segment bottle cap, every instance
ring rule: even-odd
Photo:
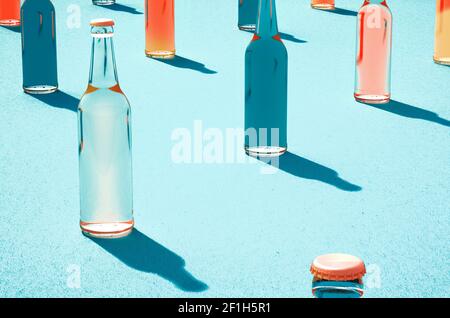
[[[335,254],[327,254],[316,257],[311,265],[310,272],[316,277],[324,280],[347,281],[361,279],[366,272],[365,265],[363,261],[358,257],[347,254],[333,253]]]
[[[93,27],[106,27],[110,26],[111,27],[115,25],[114,21],[111,19],[102,18],[100,19],[95,19],[90,21],[90,25]]]

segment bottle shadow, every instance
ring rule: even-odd
[[[130,13],[131,14],[142,15],[143,13],[132,7],[125,5],[116,3],[114,4],[105,6],[97,5],[99,7],[106,8],[104,9],[109,9],[114,11]]]
[[[46,104],[52,107],[70,110],[70,111],[77,112],[78,105],[80,101],[79,99],[59,90],[54,93],[50,94],[27,94],[33,97]]]
[[[135,228],[128,236],[112,240],[88,237],[93,241],[128,266],[139,271],[155,274],[171,282],[178,288],[187,292],[201,292],[208,289],[207,285],[194,277],[185,269],[185,262],[183,258],[153,240]]]
[[[358,14],[358,12],[351,10],[349,10],[341,8],[336,8],[333,10],[320,10],[323,11],[335,14],[346,16],[355,16],[355,18]]]
[[[208,68],[202,63],[183,57],[177,55],[172,59],[153,59],[155,60],[162,63],[170,65],[174,67],[186,69],[190,69],[196,71],[206,74],[215,74],[218,72]]]
[[[307,41],[305,40],[299,39],[297,38],[293,35],[287,33],[281,32],[279,32],[280,37],[284,40],[289,41],[296,43],[307,43]]]
[[[1,27],[16,33],[21,33],[21,27],[19,26],[1,26]]]
[[[441,117],[437,114],[433,112],[417,107],[400,102],[392,100],[388,103],[384,104],[364,104],[393,114],[408,118],[418,119],[438,124],[446,127],[450,127],[450,121]]]
[[[282,40],[290,41],[294,43],[298,43],[300,44],[307,43],[307,41],[302,39],[300,39],[293,35],[288,33],[282,32],[278,32],[279,35]],[[245,32],[254,34],[254,32],[253,31],[245,30],[241,30]]]
[[[343,179],[339,175],[336,171],[332,169],[297,155],[290,152],[287,152],[279,157],[278,163],[271,158],[271,162],[263,158],[259,158],[259,160],[267,164],[274,166],[278,165],[278,169],[300,178],[319,181],[330,185],[344,191],[353,192],[362,191],[361,187]]]

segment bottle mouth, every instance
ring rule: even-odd
[[[97,38],[108,38],[113,36],[114,35],[114,31],[113,27],[115,24],[113,20],[111,19],[107,19],[103,18],[101,19],[97,19],[91,20],[90,24],[91,26],[91,33],[92,37]]]

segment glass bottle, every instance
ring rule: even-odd
[[[174,14],[174,0],[145,0],[146,46],[145,54],[149,57],[163,59],[170,59],[175,57],[175,37]]]
[[[315,9],[326,10],[334,10],[335,8],[335,0],[311,0],[311,7]]]
[[[356,70],[355,83],[355,89],[354,96],[357,101],[372,104],[381,104],[389,102],[391,94],[390,90],[391,80],[391,57],[392,35],[392,14],[385,0],[366,0],[358,12],[357,35]]]
[[[259,0],[238,0],[238,28],[241,30],[254,32],[256,28],[258,9]]]
[[[245,128],[246,132],[245,149],[248,155],[259,157],[272,157],[282,155],[287,150],[287,96],[288,58],[287,51],[278,33],[275,0],[260,0],[257,28],[252,40],[247,48],[245,55]]]
[[[117,76],[112,38],[114,33],[114,21],[109,19],[99,19],[91,21],[91,34],[93,38],[89,83],[86,91],[80,101],[78,109],[79,135],[79,160],[81,228],[84,233],[92,236],[113,238],[124,236],[130,233],[134,224],[133,218],[132,195],[131,115],[129,103],[119,85]]]
[[[19,26],[20,24],[20,0],[1,0],[0,3],[0,25],[3,26]]]
[[[114,0],[92,0],[92,3],[95,5],[111,5],[115,4],[116,1]]]
[[[317,298],[358,298],[362,297],[364,292],[363,277],[366,272],[365,263],[357,257],[346,254],[330,254],[322,255],[314,259],[312,264],[310,270],[313,275],[312,291],[313,296]]]
[[[46,94],[55,92],[58,88],[57,65],[56,31],[55,20],[55,10],[50,0],[25,0],[21,8],[22,32],[22,53],[23,75],[23,88],[26,93],[35,94]]]
[[[450,65],[450,0],[437,0],[436,20],[435,37],[435,46],[434,61],[439,64]]]

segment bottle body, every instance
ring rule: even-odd
[[[238,0],[238,28],[241,30],[254,32],[256,29],[257,18],[258,12],[258,8],[259,0]]]
[[[56,33],[55,16],[55,11],[52,3],[48,0],[26,0],[22,6],[21,10],[22,30],[22,55],[23,77],[23,88],[26,93],[35,94],[45,94],[55,92],[58,88],[57,65]]]
[[[80,202],[80,225],[83,232],[91,236],[112,238],[124,236],[130,233],[134,225],[133,216],[132,181],[132,150],[131,127],[131,113],[130,106],[117,81],[114,57],[114,51],[111,38],[106,37],[94,37],[89,86],[80,101],[78,109]]]
[[[174,0],[145,0],[146,46],[145,52],[148,57],[157,58],[166,58],[170,59],[175,57],[175,36],[174,13]]]
[[[341,281],[325,280],[314,277],[312,285],[312,293],[315,298],[361,298],[363,295],[363,283],[361,279],[354,280],[350,281]]]
[[[258,157],[270,157],[282,155],[287,150],[287,84],[288,72],[287,51],[278,33],[276,22],[275,0],[261,0],[259,18],[257,30],[245,53],[245,149],[247,154]]]
[[[3,26],[19,26],[20,24],[20,0],[2,0],[0,3],[0,25]]]
[[[311,0],[311,7],[315,9],[326,10],[334,10],[335,8],[335,0]]]
[[[437,0],[436,16],[435,39],[435,44],[434,61],[439,64],[450,65],[450,0]]]
[[[115,4],[116,1],[114,0],[92,0],[93,4],[96,5],[111,5]]]
[[[391,94],[390,88],[391,84],[391,57],[392,35],[392,15],[385,0],[366,0],[358,13],[357,31],[355,89],[354,96],[356,100],[365,103],[380,104],[389,102]]]

